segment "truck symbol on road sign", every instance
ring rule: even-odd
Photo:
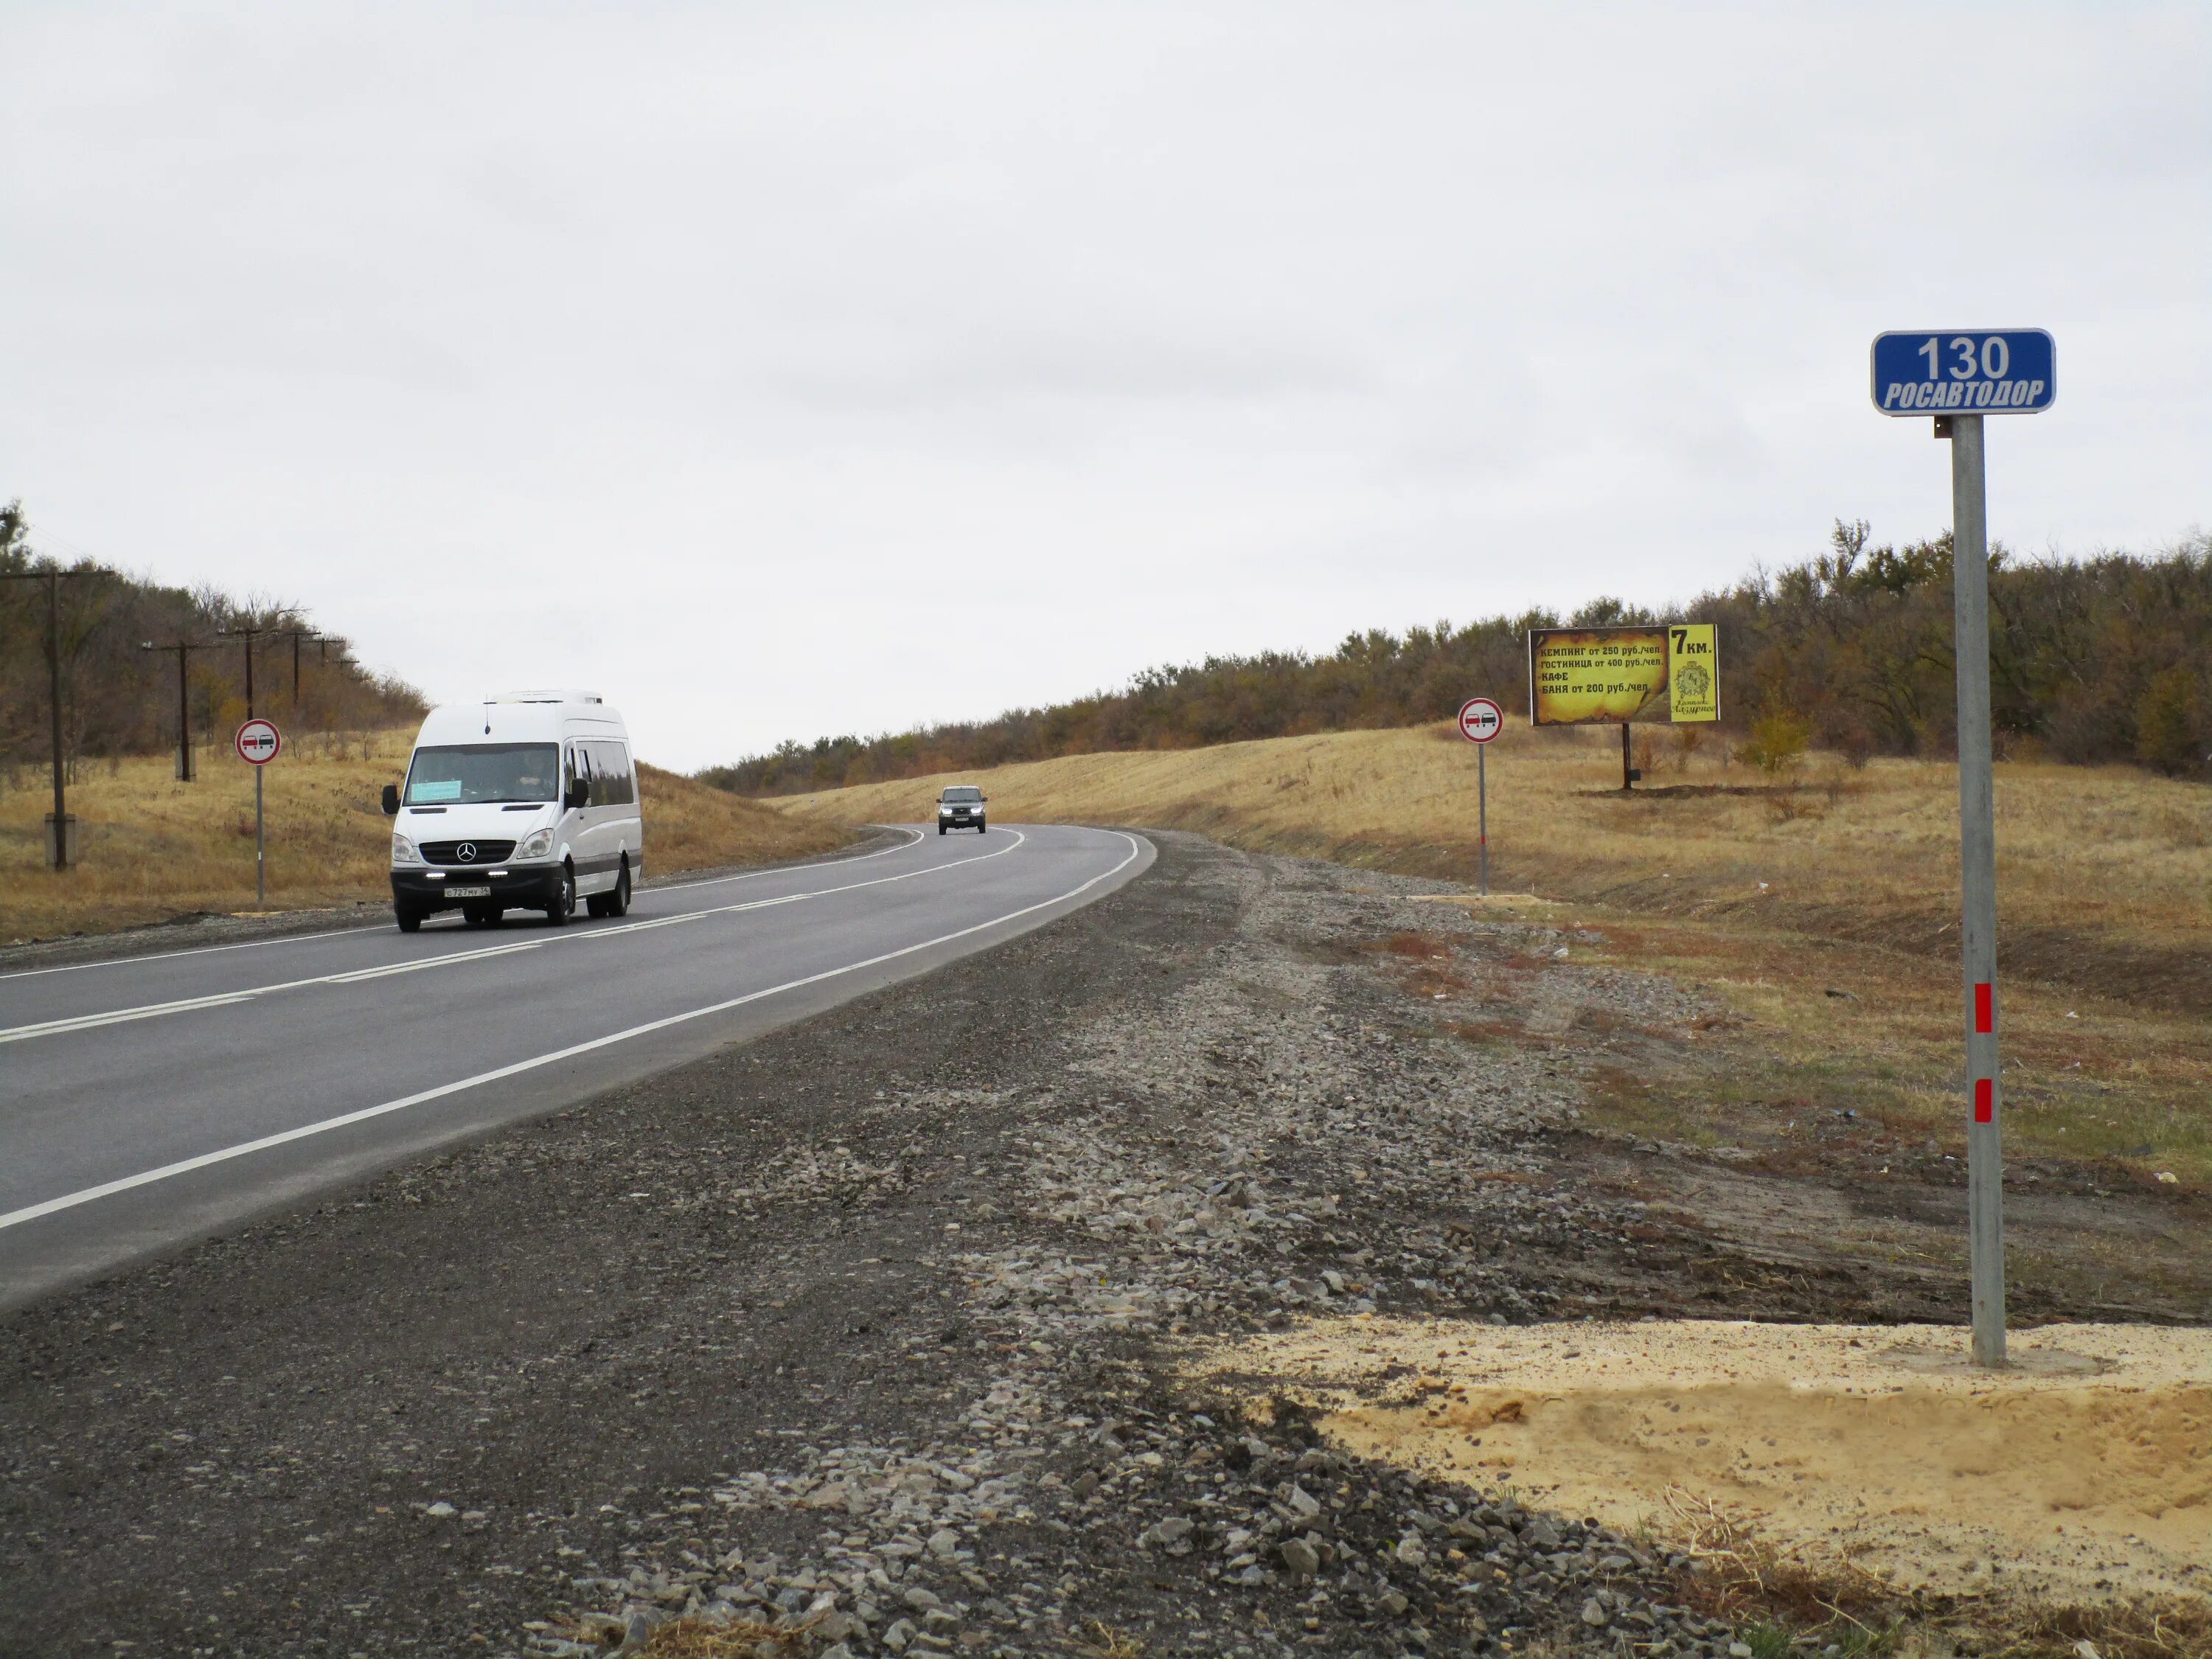
[[[1486,743],[1493,739],[1502,729],[1504,722],[1503,711],[1495,702],[1485,696],[1468,699],[1462,707],[1458,715],[1459,729],[1462,736],[1475,743]]]
[[[236,750],[241,759],[257,766],[264,765],[276,757],[281,749],[281,734],[272,722],[258,718],[246,721],[239,729],[234,740]]]

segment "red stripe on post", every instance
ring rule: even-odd
[[[1994,1027],[1993,985],[1986,981],[1974,986],[1974,1022],[1976,1032],[1982,1034],[1992,1033]]]
[[[1992,1079],[1980,1079],[1974,1082],[1974,1121],[1978,1124],[1987,1124],[1993,1121],[1994,1101],[1994,1085]]]

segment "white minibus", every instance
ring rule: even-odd
[[[623,717],[595,694],[574,690],[511,692],[476,703],[432,709],[416,738],[404,784],[385,786],[382,810],[395,820],[391,845],[391,883],[398,927],[411,933],[433,913],[458,908],[470,926],[495,926],[508,908],[540,910],[555,927],[567,922],[581,895],[592,915],[621,916],[643,871],[641,803]]]

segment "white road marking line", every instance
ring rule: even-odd
[[[292,984],[347,984],[460,963],[468,963],[540,948],[552,940],[549,939],[537,939],[476,950],[453,952],[362,969],[349,970]],[[289,985],[268,988],[269,990],[291,988]],[[0,1031],[0,1040],[6,1040],[8,1034]]]
[[[198,955],[326,939],[368,932],[381,924],[366,923],[361,926],[273,938],[110,958],[40,968],[0,972],[0,981],[161,961]],[[685,883],[663,884],[637,890],[654,894],[787,873],[813,866],[796,864]],[[923,840],[923,831],[891,825],[869,825],[872,828],[896,829],[912,836],[914,840],[868,854],[816,860],[821,867],[864,861],[907,849]]]
[[[370,923],[361,926],[309,933],[159,952],[0,973],[1,981],[165,960],[222,951],[226,951],[334,938],[369,931]]]
[[[104,1013],[81,1016],[20,1028],[0,1035],[0,1041],[13,1041],[132,1021],[148,1017],[150,1010],[129,1008]],[[242,990],[161,1006],[158,1012],[171,1012],[225,1006],[250,1000],[257,994]]]
[[[566,932],[497,945],[446,952],[368,969],[347,970],[205,997],[177,1000],[46,1021],[0,1030],[1,1044],[234,1004],[272,994],[322,985],[340,985],[534,950],[560,943],[615,938],[678,922],[733,914],[917,878],[1006,855],[1018,849],[1028,839],[1022,831],[1012,831],[1013,843],[993,852],[885,877],[764,900],[745,901],[695,912],[590,931]]]
[[[1076,897],[1120,872],[1142,855],[1143,847],[1135,836],[1111,831],[1129,844],[1130,853],[1116,865],[1062,894],[933,939],[682,1013],[669,1016],[393,1100],[176,1162],[0,1214],[0,1231],[120,1193],[439,1099],[632,1039],[924,951],[1005,924]]]
[[[805,864],[743,872],[688,882],[658,884],[651,888],[641,888],[638,891],[656,893],[684,890],[698,887],[756,879],[769,875],[788,873],[793,869],[813,867]],[[925,839],[923,831],[897,825],[872,824],[863,827],[887,829],[911,835],[914,840],[872,853],[817,861],[823,866],[865,861],[910,848]]]

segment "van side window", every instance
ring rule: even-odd
[[[577,748],[588,753],[592,780],[592,805],[611,806],[634,804],[636,799],[635,784],[625,746],[618,742],[605,740],[580,741]]]
[[[569,744],[569,774],[572,781],[586,785],[586,805],[596,805],[597,785],[590,759],[588,744],[578,742]]]

